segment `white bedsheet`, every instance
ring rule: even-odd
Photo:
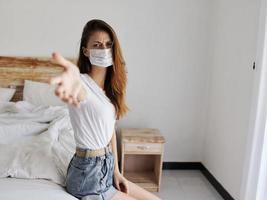
[[[78,199],[65,191],[64,187],[61,186],[52,182],[52,181],[41,179],[34,179],[30,180],[30,179],[7,178],[6,178],[0,178],[0,199],[3,200],[76,200]]]
[[[68,110],[66,106],[36,106],[25,101],[21,101],[17,102],[8,102],[0,104],[0,179],[9,176],[13,177],[30,179],[41,178],[49,180],[62,186],[65,186],[65,180],[67,168],[71,158],[75,151],[75,144],[73,132],[70,121]]]

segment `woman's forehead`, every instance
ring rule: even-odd
[[[107,32],[103,31],[96,31],[98,32],[94,32],[91,36],[89,41],[92,42],[106,42],[111,40],[109,34]]]

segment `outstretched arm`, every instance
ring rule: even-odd
[[[57,89],[56,87],[55,93],[61,100],[67,103],[72,104],[75,106],[80,107],[80,102],[84,100],[85,100],[87,93],[86,89],[85,89],[81,79],[79,69],[76,65],[71,62],[67,60],[58,53],[54,53],[53,52],[51,61],[63,67],[64,69],[63,73],[55,77],[50,78],[49,83],[50,84],[57,84]]]

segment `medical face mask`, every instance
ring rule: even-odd
[[[112,53],[111,48],[107,49],[90,49],[90,52],[89,59],[92,65],[95,65],[101,67],[107,67],[112,65],[113,63]]]

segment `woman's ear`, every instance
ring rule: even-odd
[[[82,48],[83,54],[87,57],[89,57],[89,50],[87,48],[83,47]]]

